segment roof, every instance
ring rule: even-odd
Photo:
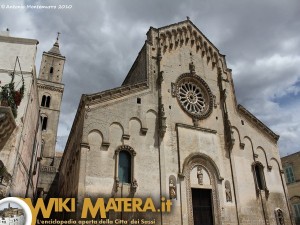
[[[57,39],[53,46],[48,52],[50,54],[58,55],[61,56],[61,53],[60,52],[58,40]]]
[[[16,37],[4,36],[0,36],[0,42],[14,43],[19,44],[33,45],[37,45],[39,44],[38,40],[34,39],[22,38]]]

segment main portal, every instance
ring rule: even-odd
[[[194,225],[214,225],[213,221],[212,204],[212,193],[211,189],[198,189],[192,188],[192,197],[193,211]]]

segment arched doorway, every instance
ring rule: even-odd
[[[223,179],[220,175],[219,169],[214,162],[210,157],[204,154],[200,153],[194,153],[187,157],[184,163],[183,168],[183,174],[185,178],[186,193],[188,217],[188,225],[217,225],[221,224],[221,214],[219,198],[218,191],[218,184],[222,184],[221,183]]]

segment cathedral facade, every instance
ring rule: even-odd
[[[135,218],[155,219],[155,224],[181,224],[188,225],[205,224],[209,225],[266,224],[293,224],[283,173],[277,146],[278,136],[242,106],[237,104],[232,77],[232,71],[227,67],[225,57],[201,32],[190,20],[159,28],[150,27],[145,43],[121,86],[110,90],[82,96],[62,159],[59,170],[57,197],[77,197],[79,210],[84,197],[138,197],[142,198],[151,197],[157,205],[163,196],[172,201],[172,209],[170,213],[109,213],[109,218],[118,218],[128,220]]]

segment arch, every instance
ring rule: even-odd
[[[138,139],[141,134],[142,123],[141,123],[140,119],[136,117],[133,117],[129,119],[129,127],[128,132],[130,133],[128,133],[132,138],[132,142],[134,139],[135,141],[137,137]]]
[[[42,131],[47,130],[48,116],[45,114],[41,114],[40,116],[42,128]]]
[[[273,166],[269,165],[266,153],[264,149],[262,148],[264,147],[258,146],[256,149],[256,150],[260,149],[263,153],[264,154],[266,163],[268,170],[271,170],[273,168],[271,167]]]
[[[157,117],[158,119],[157,113],[153,110],[151,109],[146,112],[145,117],[146,124],[145,125],[145,129],[147,132],[147,136],[146,138],[153,143],[156,148],[159,144],[158,141],[158,132],[156,132],[158,128],[158,122]]]
[[[45,92],[42,97],[41,104],[42,107],[46,107],[49,108],[50,107],[51,95],[49,93]]]
[[[121,151],[123,150],[128,151],[131,155],[135,156],[136,154],[135,150],[130,146],[128,145],[122,145],[120,146],[116,149],[115,154],[117,154]]]
[[[121,124],[117,122],[114,122],[110,124],[109,129],[109,141],[111,144],[116,143],[117,143],[121,144],[123,137],[124,133],[124,129],[122,125]]]
[[[129,119],[129,123],[133,120],[134,120],[138,122],[139,122],[140,126],[141,127],[142,127],[142,123],[140,119],[137,117],[132,117]]]
[[[190,164],[200,159],[205,159],[205,165],[207,165],[211,166],[216,174],[219,181],[221,181],[225,179],[221,176],[220,171],[215,162],[207,155],[203,153],[192,153],[184,160],[182,172],[183,174],[184,172],[188,166]]]
[[[245,145],[243,142],[242,144],[241,137],[240,133],[237,127],[233,126],[231,126],[232,130],[235,130],[238,135],[239,142],[241,150],[242,148],[243,150]]]
[[[146,114],[151,112],[157,116],[158,114],[155,110],[151,109],[149,109],[146,113]]]
[[[202,153],[191,153],[184,161],[183,168],[183,172],[182,174],[185,179],[186,191],[187,204],[188,218],[188,224],[194,224],[193,209],[192,199],[192,195],[191,178],[190,179],[191,171],[196,167],[203,167],[206,171],[211,181],[211,187],[212,203],[213,217],[216,224],[221,224],[221,213],[219,197],[219,192],[217,189],[218,183],[222,182],[223,179],[220,175],[219,169],[213,160],[208,156]]]
[[[91,130],[88,134],[88,140],[89,146],[93,148],[94,147],[98,147],[100,148],[102,144],[103,140],[103,136],[101,132],[102,131],[96,130],[98,129],[95,129]]]
[[[250,137],[248,136],[244,136],[244,139],[248,140],[250,143],[253,156],[255,159],[254,146],[253,148],[253,143]]]
[[[272,161],[272,160],[276,162],[277,165],[280,172],[283,173],[283,171],[282,167],[281,167],[279,162],[276,158],[273,157],[269,160]]]
[[[299,196],[297,195],[293,196],[290,198],[291,203],[293,201],[299,201],[300,203],[300,194]]]
[[[121,123],[117,122],[113,122],[108,126],[111,127],[114,125],[116,125],[120,127],[122,131],[122,133],[124,133],[124,129]]]

